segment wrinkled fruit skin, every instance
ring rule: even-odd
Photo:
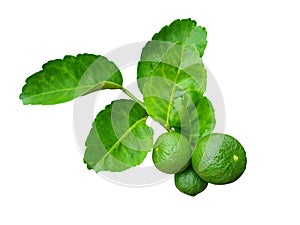
[[[187,169],[180,173],[175,174],[174,179],[175,185],[178,190],[186,194],[191,196],[195,196],[205,190],[208,184],[208,183],[200,178],[194,171],[191,165]]]
[[[168,132],[161,135],[157,140],[154,145],[152,155],[152,159],[157,169],[165,173],[170,174],[174,174],[184,170],[188,166],[190,162],[191,155],[192,153],[190,145],[186,137],[176,132]]]
[[[217,133],[206,136],[199,140],[195,147],[192,158],[192,165],[195,172],[204,180],[209,183],[216,184],[226,184],[231,183],[238,179],[243,173],[245,171],[247,162],[246,153],[242,145],[234,138],[228,135],[224,134],[218,134]]]

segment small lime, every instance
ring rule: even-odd
[[[187,169],[180,173],[175,174],[174,178],[175,184],[178,190],[188,195],[193,196],[194,196],[205,190],[208,184],[208,183],[200,178],[194,171],[191,165]]]
[[[191,151],[190,143],[188,142],[187,138],[180,134],[176,132],[167,132],[158,137],[157,141],[155,142],[152,155],[152,159],[157,169],[165,173],[172,174],[179,172],[185,169],[189,165],[192,152]]]
[[[246,153],[242,145],[234,138],[228,135],[224,134],[212,134],[207,136],[206,136],[199,140],[195,147],[192,158],[192,165],[196,173],[204,180],[210,183],[217,184],[225,184],[233,182],[239,178],[243,173],[245,171],[247,162]]]

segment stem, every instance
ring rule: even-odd
[[[146,108],[143,102],[142,102],[130,92],[130,91],[123,87],[122,90],[124,93],[137,103],[146,110]]]
[[[166,130],[170,132],[171,131],[173,131],[169,126],[161,124]]]
[[[146,110],[145,104],[141,101],[128,90],[127,89],[123,87],[121,90],[128,96],[137,103],[143,108]],[[172,129],[166,124],[159,123],[168,131],[172,131]]]

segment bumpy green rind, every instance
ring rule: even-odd
[[[156,141],[154,145],[152,155],[152,159],[157,169],[165,173],[174,174],[182,171],[189,165],[191,156],[191,149],[190,144],[186,138],[182,135],[176,132],[169,132],[161,135]]]
[[[142,163],[147,154],[151,149],[153,145],[153,130],[146,125],[147,114],[141,106],[133,101],[129,100],[119,100],[111,102],[113,104],[108,105],[104,110],[100,111],[93,123],[92,128],[86,141],[86,149],[84,157],[84,161],[89,169],[93,169],[97,172],[102,171],[114,171],[112,172],[122,171]]]
[[[191,196],[195,196],[205,190],[208,184],[208,183],[200,178],[194,171],[191,165],[187,169],[180,173],[175,174],[174,179],[175,185],[178,190],[186,194]]]
[[[226,134],[213,133],[213,134],[206,136],[199,140],[195,147],[192,157],[192,165],[194,170],[201,178],[207,182],[215,184],[227,184],[233,182],[239,178],[243,173],[245,171],[247,162],[246,153],[242,145],[234,138]]]
[[[43,65],[43,70],[36,73],[26,79],[26,84],[22,87],[22,92],[19,97],[25,105],[30,104],[52,105],[69,101],[77,97],[102,89],[115,89],[122,88],[122,82],[123,82],[121,73],[115,64],[107,59],[106,57],[90,54],[80,54],[76,56],[66,56],[62,59],[58,59],[50,61]]]

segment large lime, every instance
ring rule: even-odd
[[[179,191],[180,191],[191,196],[194,196],[205,190],[208,184],[208,183],[200,178],[194,171],[192,167],[193,166],[190,166],[182,172],[180,173],[175,174],[174,178],[175,184],[175,185]]]
[[[186,168],[189,164],[191,156],[191,149],[190,144],[187,139],[187,138],[180,134],[176,132],[167,132],[158,137],[158,138],[154,145],[152,156],[153,161],[157,169],[165,173],[172,174],[179,172]]]
[[[247,159],[245,151],[242,145],[234,138],[228,135],[224,134],[212,134],[207,136],[206,136],[199,140],[195,147],[192,158],[192,165],[196,173],[204,180],[210,183],[217,184],[225,184],[230,183],[238,179],[243,173],[246,168]]]

